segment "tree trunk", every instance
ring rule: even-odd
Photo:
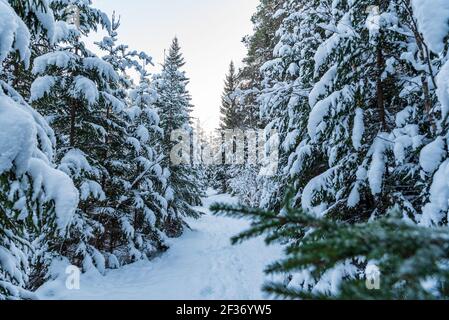
[[[386,121],[385,101],[384,94],[384,90],[383,86],[382,75],[384,68],[384,60],[381,42],[380,44],[380,40],[377,47],[377,62],[376,60],[377,68],[376,85],[377,103],[377,107],[379,111],[380,119],[382,126],[382,130],[385,130],[387,126]]]

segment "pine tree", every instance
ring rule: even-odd
[[[204,163],[206,167],[206,175],[207,185],[211,188],[220,192],[225,192],[226,185],[226,181],[224,177],[222,143],[223,145],[223,138],[222,133],[219,129],[209,134],[208,138],[204,143],[205,149],[203,152],[202,163]]]
[[[191,158],[191,150],[189,146],[187,154],[182,156],[188,158],[188,162],[177,165],[172,165],[170,159],[170,155],[176,142],[171,141],[172,133],[178,130],[184,131],[190,140],[192,132],[190,113],[192,109],[190,94],[187,89],[187,85],[189,81],[182,69],[185,63],[177,37],[173,41],[163,66],[163,71],[155,77],[154,87],[158,94],[157,100],[155,104],[161,120],[160,125],[164,132],[162,147],[164,156],[162,167],[170,168],[167,187],[165,194],[166,199],[169,201],[168,208],[168,215],[165,223],[166,225],[164,229],[169,236],[178,236],[182,234],[184,224],[183,217],[197,217],[200,215],[195,211],[194,206],[200,205],[202,192],[198,186],[198,174],[192,165]]]
[[[168,201],[165,196],[168,185],[169,170],[161,166],[163,160],[162,147],[160,141],[163,136],[163,132],[159,125],[160,119],[154,107],[157,95],[151,88],[149,78],[150,76],[146,70],[146,65],[150,63],[152,59],[140,52],[139,56],[144,59],[139,69],[140,75],[139,84],[131,90],[130,96],[131,100],[130,108],[126,111],[130,120],[128,143],[132,146],[131,152],[128,153],[126,158],[132,165],[127,175],[129,183],[126,196],[120,206],[127,206],[128,223],[130,229],[128,251],[134,255],[134,259],[150,258],[167,248],[164,242],[164,223],[168,215]]]
[[[226,193],[231,190],[229,184],[235,173],[233,165],[226,162],[224,149],[226,149],[234,151],[235,147],[226,145],[230,141],[225,141],[226,137],[225,131],[233,131],[242,128],[242,120],[238,98],[238,76],[233,62],[231,60],[228,73],[226,76],[222,98],[222,103],[220,109],[221,116],[220,131],[223,153],[221,164],[215,166],[215,171],[214,178],[218,180],[215,183],[219,189],[219,192]]]
[[[449,65],[447,61],[449,57],[449,29],[448,16],[449,4],[445,3],[438,3],[435,8],[439,15],[434,15],[424,1],[417,0],[413,1],[400,1],[406,19],[404,23],[410,35],[407,43],[410,53],[404,54],[403,58],[408,64],[410,72],[405,80],[407,84],[403,93],[408,102],[408,106],[398,115],[397,122],[401,128],[402,140],[406,142],[400,150],[404,150],[403,167],[413,169],[414,176],[418,176],[416,187],[410,187],[411,192],[414,196],[414,219],[421,225],[429,227],[438,226],[446,226],[448,222],[447,215],[448,209],[445,203],[447,188],[446,177],[448,158],[447,147],[448,143],[447,136],[448,129],[447,116],[448,99],[446,90],[449,80],[448,71]],[[438,35],[432,34],[432,30],[437,29],[441,31]],[[435,20],[431,26],[428,19]]]
[[[279,209],[286,191],[286,186],[290,183],[296,183],[298,190],[301,185],[300,181],[291,182],[291,176],[295,169],[301,173],[301,178],[305,180],[309,177],[305,172],[306,166],[299,168],[294,154],[298,152],[307,153],[308,150],[301,141],[306,135],[307,120],[310,110],[307,97],[313,82],[313,54],[317,49],[320,42],[321,36],[317,29],[317,25],[321,22],[315,10],[321,3],[314,1],[291,1],[282,8],[282,21],[277,32],[279,39],[273,50],[273,57],[262,66],[261,71],[263,75],[262,87],[259,99],[261,116],[267,124],[265,128],[266,133],[272,130],[277,130],[282,142],[280,147],[279,170],[276,175],[261,178],[261,206],[270,209]],[[316,162],[312,164],[311,170],[316,170]]]
[[[3,21],[0,30],[2,47],[0,53],[0,209],[0,299],[29,299],[35,297],[26,289],[32,287],[30,280],[31,274],[39,260],[38,250],[49,251],[49,241],[57,237],[64,236],[78,202],[78,193],[70,179],[63,173],[53,168],[54,134],[43,117],[31,108],[15,88],[8,83],[18,86],[18,72],[2,68],[6,58],[14,62],[15,70],[26,70],[30,64],[31,51],[30,49],[31,37],[50,37],[41,30],[51,27],[52,19],[47,19],[50,15],[46,1],[10,1],[0,0],[0,15]]]
[[[109,228],[110,216],[115,214],[110,209],[115,201],[110,184],[116,184],[112,165],[115,164],[108,160],[112,142],[122,146],[126,131],[125,125],[117,114],[125,107],[113,94],[114,87],[118,85],[119,77],[113,66],[90,52],[80,37],[102,25],[111,33],[111,23],[105,15],[91,6],[90,2],[82,1],[72,1],[68,4],[78,7],[80,17],[80,23],[76,30],[70,29],[66,36],[64,45],[59,45],[53,50],[35,59],[32,73],[38,76],[31,88],[31,99],[35,108],[52,119],[51,124],[56,133],[59,168],[72,177],[80,191],[81,201],[76,215],[71,226],[70,239],[61,241],[61,254],[67,257],[75,264],[83,267],[85,271],[96,268],[103,273],[108,263],[114,263],[105,259],[105,243],[97,239],[105,233],[105,228]],[[66,1],[53,1],[52,6],[58,19],[67,19]],[[112,134],[116,140],[112,141]]]
[[[143,259],[148,259],[166,248],[161,239],[161,235],[157,225],[165,213],[165,200],[158,191],[164,181],[163,172],[159,164],[161,158],[157,149],[157,136],[160,132],[157,115],[151,106],[151,95],[148,88],[148,75],[145,69],[146,64],[151,64],[151,58],[142,52],[130,51],[126,45],[117,45],[120,20],[113,15],[111,23],[111,34],[96,45],[107,53],[102,59],[110,64],[118,74],[118,81],[110,83],[108,91],[103,93],[108,97],[109,103],[104,103],[107,136],[104,152],[100,160],[107,171],[107,176],[103,177],[102,186],[106,196],[105,206],[98,209],[103,212],[102,225],[105,227],[98,244],[102,247],[110,268]],[[132,68],[141,73],[140,85],[135,89],[127,71]],[[132,97],[128,97],[128,92],[131,88]]]
[[[273,200],[272,188],[264,187],[270,198],[266,207],[280,211],[279,202],[286,193],[282,187],[289,183],[294,184],[296,205],[319,216],[334,217],[345,221],[360,222],[376,215],[383,215],[397,202],[392,198],[406,199],[395,186],[387,187],[389,182],[386,178],[397,174],[393,169],[390,174],[385,171],[395,167],[394,160],[389,144],[390,138],[389,133],[394,127],[395,114],[405,104],[400,95],[402,83],[400,78],[401,62],[395,64],[393,57],[401,55],[403,37],[393,29],[394,20],[381,17],[371,25],[373,17],[366,13],[371,2],[359,1],[355,3],[318,1],[305,3],[298,1],[289,8],[291,13],[280,28],[281,40],[274,53],[283,58],[267,63],[264,68],[267,76],[265,82],[269,85],[263,101],[269,101],[266,105],[262,104],[262,111],[273,121],[268,125],[278,129],[284,142],[280,168],[285,168],[283,175],[274,178],[276,190],[281,190]],[[377,8],[391,17],[396,14],[396,7],[390,3]],[[399,72],[391,73],[387,66],[394,66]],[[405,214],[408,203],[401,207]]]
[[[241,115],[244,119],[244,126],[251,129],[263,128],[263,123],[259,116],[259,105],[258,100],[262,87],[262,81],[263,77],[260,70],[264,63],[273,58],[273,51],[278,39],[276,33],[284,15],[283,8],[285,0],[262,0],[257,8],[257,12],[253,15],[252,20],[254,27],[254,32],[252,35],[245,37],[244,42],[248,51],[247,55],[243,61],[244,65],[240,73],[240,80],[239,87],[241,90],[240,101],[241,99],[240,109]]]
[[[220,130],[233,130],[239,128],[242,124],[238,108],[239,107],[238,102],[237,92],[238,80],[238,76],[233,62],[231,62],[229,68],[228,74],[226,76],[223,95],[222,96],[222,104],[220,108],[221,115],[221,119]]]
[[[277,209],[285,193],[285,184],[295,184],[297,191],[297,202],[306,209],[323,210],[322,203],[326,213],[346,207],[348,213],[355,209],[371,214],[385,212],[391,203],[401,202],[404,208],[411,208],[409,190],[399,190],[396,186],[387,184],[398,180],[382,181],[388,176],[395,176],[400,180],[413,178],[416,182],[416,175],[405,177],[401,168],[388,173],[374,169],[384,161],[389,164],[384,167],[395,168],[397,159],[394,153],[406,137],[395,137],[396,115],[402,116],[401,111],[408,106],[403,94],[404,82],[409,80],[407,63],[394,59],[407,49],[407,38],[393,28],[405,28],[390,17],[401,17],[403,9],[393,1],[378,8],[384,15],[365,13],[370,6],[368,2],[353,4],[340,3],[332,8],[331,3],[293,1],[284,10],[289,13],[283,21],[278,33],[281,39],[275,50],[275,59],[266,63],[263,69],[265,76],[264,82],[266,87],[261,96],[261,112],[267,118],[271,120],[266,128],[279,130],[282,142],[280,165],[282,169],[279,176],[265,182],[264,190],[280,190],[274,194],[268,191],[262,197],[262,203],[265,207]],[[398,141],[394,148],[384,141]],[[369,208],[356,208],[360,202]],[[406,164],[402,169],[412,169]],[[375,202],[379,207],[371,208]]]
[[[310,140],[308,144],[320,159],[324,156],[323,173],[315,176],[298,196],[304,209],[315,210],[318,214],[335,215],[344,220],[359,221],[384,214],[397,204],[407,219],[419,221],[423,201],[422,190],[426,188],[420,181],[420,151],[426,142],[422,137],[432,135],[429,131],[433,127],[431,112],[418,106],[435,104],[436,98],[435,91],[428,91],[433,71],[429,71],[428,64],[417,49],[415,54],[410,55],[410,48],[419,48],[421,39],[415,25],[415,18],[407,2],[401,1],[380,2],[373,10],[370,3],[361,1],[356,4],[334,8],[335,24],[331,29],[341,30],[329,37],[320,45],[314,59],[317,79],[309,97],[312,110],[308,120],[307,129]],[[416,62],[412,56],[421,57],[421,62]],[[305,175],[303,170],[297,175]]]

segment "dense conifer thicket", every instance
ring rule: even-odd
[[[0,277],[0,299],[33,299],[32,290],[54,275],[50,272],[52,263],[74,264],[86,272],[94,270],[100,272],[142,259],[149,259],[167,249],[165,238],[182,234],[185,216],[199,216],[192,207],[200,204],[201,184],[193,178],[195,173],[171,165],[169,150],[165,140],[171,130],[190,126],[190,98],[186,87],[187,79],[182,71],[183,62],[177,39],[173,44],[161,74],[153,77],[147,72],[153,61],[146,53],[135,51],[120,43],[118,37],[120,22],[116,17],[109,17],[85,0],[0,0]],[[102,29],[108,34],[96,45],[103,56],[98,56],[88,49],[84,40],[89,33]],[[128,70],[135,70],[141,78],[133,82]]]
[[[251,179],[246,189],[253,189],[261,209],[237,208],[220,208],[232,215],[250,214],[255,220],[254,228],[241,238],[268,233],[268,241],[288,244],[286,259],[268,268],[268,272],[288,275],[289,282],[267,286],[269,291],[287,298],[309,297],[382,298],[447,298],[448,277],[445,236],[448,220],[448,132],[449,4],[445,1],[402,0],[376,1],[319,0],[314,1],[291,0],[287,1],[262,1],[254,18],[255,34],[248,38],[249,50],[241,75],[240,97],[253,102],[242,105],[251,113],[254,107],[259,110],[259,122],[266,130],[277,129],[281,138],[279,174],[268,177],[258,177],[256,189]],[[381,291],[367,291],[364,285],[366,266],[378,264],[384,280]]]

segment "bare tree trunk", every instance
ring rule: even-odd
[[[78,102],[76,99],[73,99],[71,104],[70,107],[70,145],[72,148],[75,147],[76,140],[75,135],[76,137],[76,117]],[[78,57],[79,52],[78,47],[75,47],[75,55],[77,55]]]
[[[376,83],[377,106],[379,112],[380,118],[382,125],[382,129],[385,130],[387,126],[386,120],[385,101],[383,84],[382,77],[383,72],[384,68],[384,59],[381,44],[379,40],[377,47],[377,55],[376,64],[377,68]]]

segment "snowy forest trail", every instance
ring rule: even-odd
[[[233,247],[230,242],[231,237],[246,229],[249,225],[249,221],[213,216],[208,209],[215,202],[231,204],[236,203],[236,199],[226,195],[214,195],[210,193],[208,197],[204,199],[203,206],[197,209],[205,214],[201,219],[188,221],[192,229],[186,232],[181,238],[172,240],[169,251],[155,260],[148,262],[140,262],[129,265],[117,270],[109,270],[105,276],[94,274],[81,275],[80,290],[68,290],[65,286],[64,277],[48,283],[38,290],[39,299],[61,299],[74,300],[85,299],[89,300],[94,299],[176,300],[181,299],[196,300],[225,299],[252,300],[266,298],[260,290],[266,278],[263,272],[266,265],[280,257],[281,251],[279,247],[267,247],[262,238],[254,239]]]

